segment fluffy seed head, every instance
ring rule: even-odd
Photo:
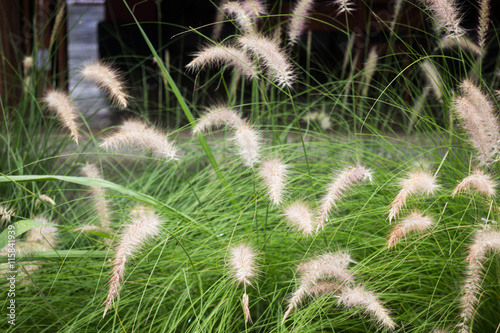
[[[337,15],[338,15],[345,12],[349,14],[356,10],[354,1],[350,0],[333,0],[333,4],[337,6],[338,6]]]
[[[167,161],[178,159],[176,157],[177,149],[173,143],[167,139],[165,134],[139,120],[127,120],[122,124],[117,132],[107,138],[101,143],[100,147],[108,151],[114,152],[126,147],[136,147],[149,150],[152,152],[155,157],[164,159]]]
[[[500,232],[487,229],[476,232],[473,243],[470,247],[468,255],[466,260],[470,262],[475,261],[482,262],[486,259],[486,255],[490,252],[496,252],[500,251]]]
[[[378,62],[378,56],[379,58],[378,52],[376,47],[372,47],[369,52],[367,58],[367,59],[364,65],[363,76],[364,76],[363,81],[364,79],[363,88],[361,94],[362,96],[366,96],[370,87],[370,83],[376,71]]]
[[[422,214],[418,212],[413,212],[404,219],[397,225],[393,229],[389,237],[388,244],[388,249],[394,246],[403,238],[409,233],[417,232],[421,233],[433,226],[433,222],[431,218]]]
[[[305,204],[301,202],[296,202],[285,208],[284,214],[288,223],[293,227],[297,229],[307,236],[312,235],[314,230],[315,222],[314,216],[309,207]]]
[[[396,217],[399,212],[402,208],[406,206],[407,198],[411,195],[419,194],[420,195],[430,195],[434,193],[440,186],[436,183],[436,177],[429,173],[430,172],[425,170],[422,170],[409,173],[407,177],[401,181],[401,189],[400,191],[391,204],[391,207],[389,213],[389,222],[391,222],[394,217]]]
[[[261,139],[259,133],[248,124],[245,124],[238,127],[234,133],[233,140],[238,148],[238,154],[243,160],[245,165],[253,169],[253,165],[259,161],[261,143]]]
[[[300,36],[305,29],[306,28],[307,16],[309,16],[314,4],[314,0],[299,0],[294,8],[292,12],[292,17],[290,18],[289,25],[288,35],[289,43],[293,45],[297,42]]]
[[[292,87],[295,77],[292,65],[280,48],[277,42],[271,39],[255,34],[248,34],[243,36],[239,37],[238,42],[240,46],[251,51],[257,55],[267,70],[271,78],[278,87],[282,88],[286,86],[288,87]]]
[[[139,206],[130,212],[130,222],[123,230],[120,236],[120,240],[117,246],[113,261],[113,266],[109,286],[109,292],[105,304],[105,308],[103,318],[112,304],[119,291],[121,281],[124,277],[125,268],[127,260],[138,252],[145,244],[148,240],[160,234],[163,221],[153,212],[142,206]]]
[[[125,91],[125,85],[118,71],[113,68],[109,65],[97,61],[96,62],[85,65],[81,72],[84,79],[89,81],[97,85],[101,88],[107,91],[114,103],[118,105],[121,108],[127,108],[128,104],[128,100],[130,97]]]
[[[56,236],[58,228],[53,226],[49,225],[49,221],[43,217],[36,217],[32,219],[34,220],[42,222],[42,226],[33,228],[28,231],[25,241],[26,245],[33,245],[33,248],[36,248],[39,244],[39,249],[37,250],[44,251],[52,250],[51,249],[56,246],[57,242],[57,238]]]
[[[245,125],[245,122],[237,111],[226,105],[219,104],[208,108],[202,117],[198,119],[194,128],[193,129],[193,134],[206,132],[214,127],[225,125],[229,126],[231,128],[236,129],[241,126]]]
[[[245,321],[248,322],[252,323],[252,321],[249,306],[249,297],[247,293],[245,292],[242,297],[242,303],[244,311]]]
[[[108,201],[106,198],[106,191],[104,188],[96,186],[90,186],[92,197],[94,200],[94,207],[98,213],[101,224],[102,227],[106,228],[110,226],[110,215],[108,207]],[[85,177],[95,179],[101,179],[103,178],[99,169],[95,164],[86,163],[86,165],[80,170]]]
[[[243,6],[240,2],[232,1],[226,4],[222,7],[223,11],[228,15],[235,18],[238,25],[243,31],[245,33],[255,33],[255,22],[249,17],[251,16]]]
[[[323,227],[325,222],[328,221],[328,217],[332,209],[337,206],[338,201],[355,185],[367,180],[371,182],[372,180],[372,175],[371,170],[359,165],[352,167],[348,167],[341,171],[328,187],[326,195],[321,200],[318,216],[318,229]]]
[[[78,144],[78,126],[76,122],[77,116],[78,118],[77,112],[71,100],[67,94],[61,91],[53,90],[48,92],[43,101],[47,104],[48,109],[53,110],[59,118],[63,126],[69,130],[70,134],[74,141]]]
[[[5,223],[9,223],[11,222],[11,218],[15,213],[14,209],[8,207],[3,205],[0,205],[0,222]]]
[[[477,232],[476,233],[472,244],[470,247],[468,256],[466,260],[468,260],[467,275],[463,289],[464,291],[460,301],[462,311],[460,315],[462,319],[462,323],[459,325],[461,333],[469,332],[469,326],[473,319],[479,301],[478,296],[481,289],[481,283],[483,272],[483,267],[482,263],[486,259],[486,255],[490,252],[500,252],[500,232],[486,228]]]
[[[37,198],[36,205],[37,205],[42,201],[47,203],[53,206],[57,205],[56,204],[56,202],[50,197],[48,195],[42,194]]]
[[[491,176],[476,168],[471,175],[463,179],[455,188],[452,193],[452,196],[467,190],[472,190],[487,196],[495,196],[496,192],[495,188],[497,184],[491,177]]]
[[[216,67],[227,65],[232,66],[237,71],[243,74],[249,79],[258,78],[257,69],[253,66],[252,61],[244,51],[231,46],[220,46],[215,45],[211,46],[208,46],[194,54],[194,58],[190,63],[186,65],[186,68],[193,71],[202,68],[206,65],[212,65]]]
[[[241,3],[241,4],[247,15],[251,17],[255,17],[261,15],[265,15],[267,12],[265,4],[260,0],[246,0]]]
[[[469,137],[473,146],[477,151],[476,157],[481,165],[488,165],[492,163],[499,154],[500,130],[500,126],[498,122],[498,118],[495,114],[493,104],[482,91],[469,80],[464,80],[461,86],[463,95],[454,98],[453,103],[456,113]]]
[[[466,32],[461,28],[462,14],[461,14],[457,4],[454,0],[423,0],[427,5],[433,14],[434,16],[434,22],[437,28],[445,33],[445,36],[449,38],[456,38],[462,36]]]
[[[280,205],[282,202],[285,189],[285,185],[288,172],[288,166],[280,159],[276,158],[272,158],[265,161],[261,163],[260,175],[264,181],[265,185],[266,185],[271,202],[275,205]]]
[[[293,293],[288,302],[289,304],[287,310],[284,315],[282,322],[284,322],[290,313],[301,304],[303,300],[307,297],[318,291],[317,288],[319,282],[334,282],[339,284],[352,283],[353,281],[352,273],[348,269],[349,262],[353,262],[349,254],[341,252],[337,253],[328,252],[322,255],[317,258],[301,264],[296,268],[301,275],[299,288]]]
[[[442,92],[444,88],[441,76],[435,65],[428,60],[424,60],[421,65],[422,70],[426,78],[427,84],[431,87],[434,94],[438,99],[442,99]]]
[[[238,284],[242,283],[245,285],[252,285],[251,281],[256,275],[256,259],[257,255],[251,247],[245,244],[239,244],[239,245],[232,247],[229,252],[229,266],[231,270],[233,277]]]
[[[479,16],[478,25],[478,39],[479,47],[482,55],[486,42],[486,36],[490,19],[490,0],[480,0]]]
[[[373,292],[367,290],[361,286],[351,287],[347,286],[342,291],[338,301],[339,304],[349,308],[359,307],[364,309],[365,313],[373,317],[382,328],[393,330],[397,325],[391,318],[389,314],[389,310],[384,307]]]

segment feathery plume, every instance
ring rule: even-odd
[[[215,21],[216,22],[213,27],[212,34],[212,39],[217,40],[220,38],[223,26],[223,23],[220,21],[223,21],[225,16],[224,12],[222,9],[224,6],[228,1],[229,0],[221,0],[219,3],[216,14]]]
[[[462,15],[457,5],[454,0],[421,0],[425,2],[433,14],[434,16],[434,22],[438,30],[443,30],[447,38],[456,38],[461,36],[465,33],[461,26]]]
[[[168,161],[177,159],[176,157],[177,149],[173,143],[167,139],[165,134],[150,126],[140,120],[126,120],[120,127],[118,132],[108,137],[101,143],[100,147],[108,151],[117,151],[125,147],[134,146],[152,151],[153,155],[158,158],[162,158]]]
[[[125,91],[125,85],[118,71],[114,69],[109,65],[97,61],[96,62],[85,65],[81,72],[83,76],[83,78],[97,85],[103,89],[106,90],[115,104],[124,109],[128,107],[128,100],[130,97]]]
[[[241,4],[248,16],[252,17],[256,17],[261,15],[265,15],[267,12],[265,4],[260,0],[246,0],[241,3]]]
[[[324,223],[328,221],[328,217],[332,209],[337,206],[337,203],[343,195],[355,185],[367,180],[371,182],[372,180],[372,175],[371,170],[359,165],[352,167],[347,167],[342,171],[338,175],[328,187],[326,195],[321,200],[321,204],[319,209],[317,230],[324,227]]]
[[[271,77],[271,80],[275,81],[276,85],[281,88],[286,86],[291,88],[295,77],[293,71],[292,65],[286,56],[282,52],[277,42],[265,37],[254,34],[248,34],[239,37],[238,42],[240,46],[253,52],[257,55],[267,69]]]
[[[244,287],[244,293],[242,299],[242,303],[246,322],[252,322],[249,307],[249,298],[246,290],[247,285],[252,286],[251,281],[256,275],[256,254],[250,246],[243,244],[230,248],[229,268],[230,267],[233,277],[238,284],[243,283]]]
[[[485,48],[486,40],[486,36],[490,19],[489,14],[490,16],[490,0],[480,0],[479,14],[478,27],[478,41],[481,55]]]
[[[338,15],[345,12],[349,14],[352,14],[353,11],[355,11],[355,3],[351,0],[333,0],[333,4],[334,4],[339,7],[337,11],[337,15]]]
[[[459,333],[466,333],[470,331],[469,326],[473,319],[475,312],[475,308],[479,301],[478,297],[481,287],[482,273],[483,267],[482,263],[486,258],[488,252],[500,251],[500,232],[486,228],[476,232],[473,242],[469,250],[469,253],[466,261],[468,261],[467,276],[463,289],[464,293],[461,298],[461,307],[462,311],[460,315],[463,321],[459,325]]]
[[[457,116],[461,121],[462,125],[467,133],[473,146],[477,151],[476,157],[481,165],[488,165],[492,163],[499,153],[500,131],[500,126],[498,122],[498,118],[495,114],[493,105],[484,93],[469,80],[464,80],[461,86],[463,95],[454,98],[453,103]]]
[[[326,281],[318,281],[318,282],[309,288],[308,292],[311,296],[318,297],[327,294],[333,293],[338,290],[342,287],[342,285],[336,282]]]
[[[261,143],[261,139],[259,133],[255,130],[248,124],[243,124],[237,128],[234,135],[233,140],[236,144],[238,148],[238,155],[240,155],[243,160],[245,165],[253,169],[253,165],[259,161],[260,149]]]
[[[221,126],[222,125],[226,125],[234,129],[244,125],[245,121],[241,118],[241,114],[227,105],[220,104],[208,108],[202,117],[197,120],[196,124],[193,129],[193,134],[202,133],[206,132],[213,127]]]
[[[391,318],[389,314],[389,310],[384,307],[373,292],[367,290],[361,286],[352,287],[346,286],[342,291],[338,301],[339,305],[343,305],[348,308],[360,307],[364,309],[366,313],[375,318],[380,326],[387,329],[392,330],[396,327],[396,323]]]
[[[48,92],[44,99],[44,101],[49,109],[55,112],[60,119],[62,125],[70,131],[70,134],[74,141],[78,144],[78,126],[76,122],[77,112],[71,100],[67,94],[61,91],[53,90]]]
[[[101,224],[102,228],[109,228],[111,223],[110,222],[110,215],[108,207],[108,201],[106,197],[106,191],[104,188],[96,186],[90,186],[90,188],[94,202],[94,206],[98,214]],[[81,172],[85,177],[95,179],[101,179],[103,178],[99,169],[95,164],[91,164],[87,162],[85,166],[81,168]]]
[[[477,169],[472,172],[472,174],[462,180],[455,188],[452,193],[452,196],[469,189],[476,191],[487,196],[495,196],[496,192],[495,188],[497,185],[495,181],[487,174],[480,170]]]
[[[264,181],[265,185],[266,185],[271,202],[275,205],[280,205],[282,202],[285,188],[285,184],[288,173],[288,166],[280,159],[276,158],[272,158],[262,162],[260,171],[260,175]]]
[[[243,283],[244,285],[248,285],[252,286],[251,281],[256,275],[256,254],[253,249],[249,246],[244,244],[240,244],[230,249],[230,254],[229,265],[231,269],[233,277],[238,284]]]
[[[307,236],[312,235],[314,230],[315,222],[313,214],[310,209],[307,205],[301,202],[296,202],[285,208],[284,214],[287,220],[291,226],[296,228],[300,231]]]
[[[38,206],[42,201],[47,203],[53,206],[57,205],[56,204],[56,202],[50,197],[48,195],[42,194],[36,200],[36,206]]]
[[[366,96],[368,92],[369,86],[370,88],[370,83],[376,71],[378,60],[378,52],[376,47],[372,47],[369,52],[367,58],[367,59],[364,65],[364,69],[363,73],[364,75],[364,79],[363,88],[361,94],[362,96]]]
[[[388,248],[394,247],[402,238],[406,237],[407,234],[411,232],[417,232],[421,233],[433,226],[433,222],[431,218],[422,214],[418,212],[414,212],[409,215],[393,228],[389,237],[388,244]]]
[[[28,245],[34,245],[38,244],[41,247],[37,250],[46,251],[51,250],[57,244],[57,240],[56,236],[58,228],[48,224],[51,224],[46,218],[42,217],[34,217],[33,220],[42,222],[42,226],[33,228],[27,232],[27,236],[24,242]],[[34,249],[37,246],[33,246]]]
[[[241,3],[234,1],[230,1],[225,4],[222,8],[225,13],[230,16],[235,18],[238,25],[243,31],[245,33],[255,33],[255,24],[248,14],[247,10],[243,7]]]
[[[481,50],[479,46],[473,41],[467,37],[465,36],[460,36],[462,37],[454,38],[442,38],[439,44],[439,47],[444,50],[449,49],[459,48],[460,49],[471,52],[471,53],[476,55],[480,55],[482,51]]]
[[[441,76],[435,65],[428,60],[424,60],[421,64],[421,67],[425,77],[428,84],[431,88],[436,98],[441,99],[442,97],[442,91],[444,90],[444,86],[442,81]]]
[[[3,205],[0,205],[0,222],[3,223],[11,223],[11,218],[15,213],[14,209]]]
[[[389,223],[397,215],[402,208],[406,206],[406,201],[410,195],[419,194],[423,194],[430,195],[434,193],[439,187],[436,183],[436,177],[430,174],[427,170],[422,170],[409,173],[407,177],[400,182],[401,189],[391,204],[391,207],[389,213]]]
[[[396,0],[393,17],[391,21],[390,28],[391,31],[394,31],[396,23],[401,13],[401,11],[404,5],[404,0]]]
[[[491,230],[491,228],[486,228],[477,232],[476,233],[473,243],[470,248],[466,261],[471,262],[475,261],[482,262],[486,259],[488,252],[500,251],[500,232]]]
[[[292,17],[290,18],[289,25],[288,34],[289,44],[296,44],[300,36],[306,27],[307,17],[312,9],[314,4],[314,0],[299,0],[294,8],[292,12]]]
[[[124,229],[122,233],[114,255],[112,272],[109,284],[109,292],[105,303],[105,309],[103,315],[104,318],[110,306],[111,306],[119,292],[121,282],[124,278],[125,267],[129,258],[137,253],[145,244],[148,240],[160,234],[162,221],[160,217],[153,212],[142,206],[139,206],[132,210],[129,216],[131,221]]]
[[[253,66],[252,61],[244,51],[228,45],[224,46],[212,45],[214,46],[208,46],[194,54],[194,59],[186,65],[187,69],[194,71],[204,67],[206,65],[212,65],[216,67],[224,65],[229,65],[239,72],[245,75],[249,79],[258,78],[257,69]]]
[[[329,252],[323,255],[322,255],[317,258],[301,264],[297,268],[298,272],[301,273],[299,288],[293,293],[288,302],[289,304],[282,321],[283,323],[291,312],[300,305],[304,298],[317,292],[318,291],[317,286],[319,281],[328,281],[333,279],[333,282],[346,283],[352,283],[353,279],[352,275],[348,268],[349,263],[353,262],[349,254],[341,252],[337,253]]]

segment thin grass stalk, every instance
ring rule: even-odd
[[[173,79],[162,62],[160,61],[161,59],[157,53],[155,48],[151,43],[147,35],[140,24],[127,2],[124,3],[127,9],[132,16],[136,25],[144,39],[148,47],[156,60],[157,61],[162,72],[179,103],[191,126],[194,127],[196,123],[195,119]],[[239,207],[239,204],[234,197],[234,195],[223,175],[217,162],[206,140],[202,134],[198,133],[198,139],[203,149],[213,168],[232,201],[234,206]]]

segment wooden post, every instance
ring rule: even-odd
[[[0,97],[2,101],[3,107],[12,105],[18,101],[20,96],[22,81],[21,83],[22,71],[21,64],[23,48],[23,39],[21,29],[21,12],[18,1],[0,0],[0,81]],[[5,112],[2,108],[1,113]]]

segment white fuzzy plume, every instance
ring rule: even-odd
[[[418,212],[413,212],[405,218],[398,224],[393,228],[389,237],[388,244],[388,249],[394,246],[403,238],[409,233],[415,233],[413,232],[421,233],[433,226],[433,222],[431,218],[422,214]]]
[[[238,38],[238,42],[240,46],[249,50],[257,55],[269,73],[271,77],[278,87],[292,87],[295,78],[292,65],[280,48],[278,43],[271,39],[255,34],[247,34]]]
[[[305,29],[306,28],[307,16],[309,16],[314,4],[314,0],[299,0],[295,6],[292,12],[292,16],[289,21],[288,38],[290,44],[296,44],[300,36]]]
[[[275,205],[281,205],[283,198],[285,189],[285,185],[288,172],[288,166],[280,159],[276,158],[272,158],[262,162],[260,171],[260,175],[264,181],[265,185],[266,185],[271,202]]]
[[[97,186],[90,186],[90,188],[94,202],[94,206],[98,214],[100,222],[102,227],[106,228],[110,227],[110,215],[108,205],[108,201],[106,195],[106,191],[104,188]],[[86,177],[94,179],[101,179],[103,178],[99,169],[95,164],[86,163],[86,164],[81,170],[82,174]]]
[[[407,199],[410,195],[423,194],[430,195],[434,193],[439,187],[436,182],[436,177],[431,174],[425,170],[422,170],[409,173],[407,177],[400,182],[401,189],[391,204],[389,215],[389,222],[391,222],[393,218],[397,216],[397,215],[402,208],[406,206]]]
[[[78,126],[76,120],[78,116],[75,108],[72,101],[67,94],[61,91],[53,90],[48,92],[44,99],[44,101],[49,109],[56,113],[60,120],[63,126],[69,130],[70,134],[74,141],[78,144],[79,133],[78,132]]]
[[[250,79],[258,77],[257,73],[258,73],[257,69],[253,66],[252,61],[244,51],[231,46],[222,46],[214,45],[212,46],[208,46],[195,53],[192,61],[186,65],[186,68],[190,70],[197,70],[209,65],[212,65],[216,67],[224,65],[232,66],[235,70],[243,74]]]
[[[81,72],[84,79],[90,81],[106,91],[110,96],[113,102],[122,108],[126,108],[128,105],[128,100],[130,97],[125,91],[125,85],[118,71],[113,68],[109,65],[98,61],[96,62],[85,65]]]
[[[240,2],[232,1],[225,4],[222,8],[225,13],[230,16],[235,18],[235,21],[239,27],[243,30],[244,33],[255,33],[255,23],[253,19],[252,21],[251,15],[244,6]]]
[[[396,327],[396,323],[390,317],[388,309],[385,308],[378,299],[373,292],[367,290],[361,286],[351,287],[347,286],[342,291],[338,303],[348,308],[360,307],[369,315],[376,319],[380,327],[392,330]]]
[[[351,273],[348,269],[349,263],[353,262],[349,254],[340,252],[338,253],[333,253],[329,252],[317,258],[301,264],[296,268],[301,275],[300,280],[300,285],[291,296],[288,302],[289,304],[282,321],[283,323],[290,313],[300,305],[304,298],[318,291],[317,288],[318,283],[323,281],[330,282],[336,282],[340,284],[348,283],[346,284],[353,283],[353,278]]]
[[[500,139],[500,126],[498,122],[498,118],[495,113],[493,104],[483,92],[469,80],[464,80],[461,85],[463,95],[453,99],[453,103],[456,113],[469,137],[470,141],[477,152],[476,156],[480,165],[490,165],[498,156],[500,151],[499,147]]]
[[[328,217],[332,209],[337,206],[338,201],[355,185],[367,180],[371,182],[372,178],[371,170],[359,165],[352,167],[347,167],[342,171],[338,175],[328,187],[326,195],[321,199],[321,203],[318,214],[318,224],[317,228],[323,228],[325,222],[328,221]]]
[[[456,38],[461,36],[466,32],[461,28],[462,15],[457,4],[454,0],[421,0],[425,2],[433,14],[434,16],[434,23],[438,29],[444,31],[446,38]]]
[[[251,281],[257,274],[256,258],[257,256],[253,249],[249,246],[245,244],[241,244],[230,248],[229,267],[233,277],[238,284],[243,284],[245,292],[243,293],[242,303],[246,322],[251,321],[249,306],[249,297],[246,291],[247,285],[252,286]]]
[[[261,143],[261,139],[259,133],[248,124],[245,124],[238,127],[234,133],[233,140],[238,148],[238,155],[240,155],[243,160],[245,165],[251,168],[259,161]]]
[[[492,177],[481,170],[477,169],[472,172],[472,174],[463,179],[455,188],[452,193],[452,196],[467,190],[472,190],[487,196],[495,196],[496,192],[495,188],[497,184],[492,178]]]
[[[123,122],[118,131],[103,141],[100,146],[106,150],[114,152],[126,147],[136,147],[152,151],[153,155],[158,158],[162,158],[168,161],[177,159],[176,157],[177,149],[174,144],[174,143],[168,140],[165,134],[139,120],[128,120]]]
[[[486,228],[475,233],[473,244],[470,247],[467,259],[468,264],[467,271],[467,277],[463,288],[464,292],[460,300],[462,312],[461,313],[462,322],[459,326],[459,333],[465,333],[470,332],[470,324],[474,317],[476,311],[476,307],[479,302],[478,296],[480,292],[483,272],[483,263],[488,253],[500,251],[500,232],[491,230],[490,228]]]
[[[130,212],[130,222],[123,230],[120,236],[120,240],[117,246],[113,261],[113,266],[112,273],[109,284],[109,292],[105,304],[105,309],[103,315],[103,319],[119,292],[121,282],[124,278],[125,267],[128,260],[140,250],[148,240],[160,234],[163,221],[153,212],[142,206],[139,206]]]
[[[193,129],[193,134],[200,133],[204,133],[212,128],[224,125],[228,126],[233,129],[236,129],[245,124],[245,121],[241,117],[240,113],[230,107],[231,106],[219,104],[208,108],[206,112],[197,120],[196,124]]]
[[[294,203],[285,208],[284,214],[288,223],[293,227],[297,229],[307,236],[312,235],[315,226],[315,222],[314,215],[311,211],[309,207],[305,204],[301,202],[294,202]]]

